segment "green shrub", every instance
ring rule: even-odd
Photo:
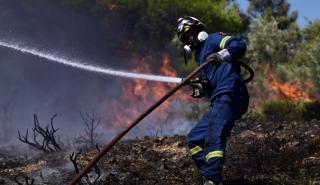
[[[304,109],[303,116],[304,120],[308,121],[314,119],[320,120],[320,102],[319,100],[315,100],[317,101],[309,102],[304,103]]]
[[[311,121],[309,120],[315,119],[320,120],[320,101],[318,100],[311,102],[297,102],[291,101],[279,100],[277,101],[269,101],[264,104],[262,108],[262,112],[265,119],[269,121],[275,121],[279,122],[286,121]]]
[[[262,108],[262,112],[266,120],[279,122],[286,121],[303,120],[303,112],[304,106],[303,108],[303,103],[290,101],[281,100],[279,101],[270,101],[265,103]]]

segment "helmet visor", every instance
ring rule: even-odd
[[[192,44],[194,38],[196,38],[197,34],[198,33],[196,29],[189,29],[182,34],[180,36],[179,40],[185,44],[189,45]]]

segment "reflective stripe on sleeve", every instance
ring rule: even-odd
[[[226,42],[232,37],[230,36],[226,36],[221,40],[220,45],[220,49],[224,49]]]
[[[218,150],[217,151],[213,151],[208,153],[206,156],[206,161],[208,161],[212,158],[219,157],[223,157],[224,155],[224,151]]]
[[[202,151],[203,150],[200,146],[196,146],[190,149],[191,155],[194,155]]]

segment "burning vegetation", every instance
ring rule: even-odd
[[[114,127],[120,127],[128,124],[142,112],[148,107],[158,100],[167,92],[172,88],[176,86],[176,84],[170,83],[157,82],[138,80],[129,80],[124,84],[120,93],[120,99],[112,101],[112,103],[107,106],[106,110],[113,110],[111,114],[107,115],[113,120]],[[152,120],[147,120],[153,123],[160,123],[167,122],[169,123],[181,115],[177,115],[177,111],[175,109],[176,105],[184,106],[191,103],[192,98],[183,91],[178,91],[174,97],[165,102],[155,110],[151,117]],[[160,68],[155,70],[151,68],[149,64],[153,61],[155,57],[149,56],[141,58],[138,57],[134,59],[133,63],[141,63],[144,65],[135,65],[139,66],[132,72],[149,74],[152,73],[175,77],[177,76],[177,72],[171,67],[170,59],[168,54],[163,54]]]
[[[277,100],[281,100],[286,99],[284,100],[299,101],[310,101],[314,99],[314,95],[310,94],[311,90],[315,87],[311,81],[300,81],[282,82],[277,78],[275,74],[273,74],[270,69],[267,76],[268,76],[268,78],[265,82],[266,86],[272,90],[275,94],[274,96],[270,97],[270,99]]]

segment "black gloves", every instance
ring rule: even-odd
[[[190,80],[189,84],[192,89],[192,94],[190,95],[194,98],[201,98],[206,95],[208,94],[208,84],[207,80],[199,78],[198,76],[197,78],[196,78],[192,80]]]

